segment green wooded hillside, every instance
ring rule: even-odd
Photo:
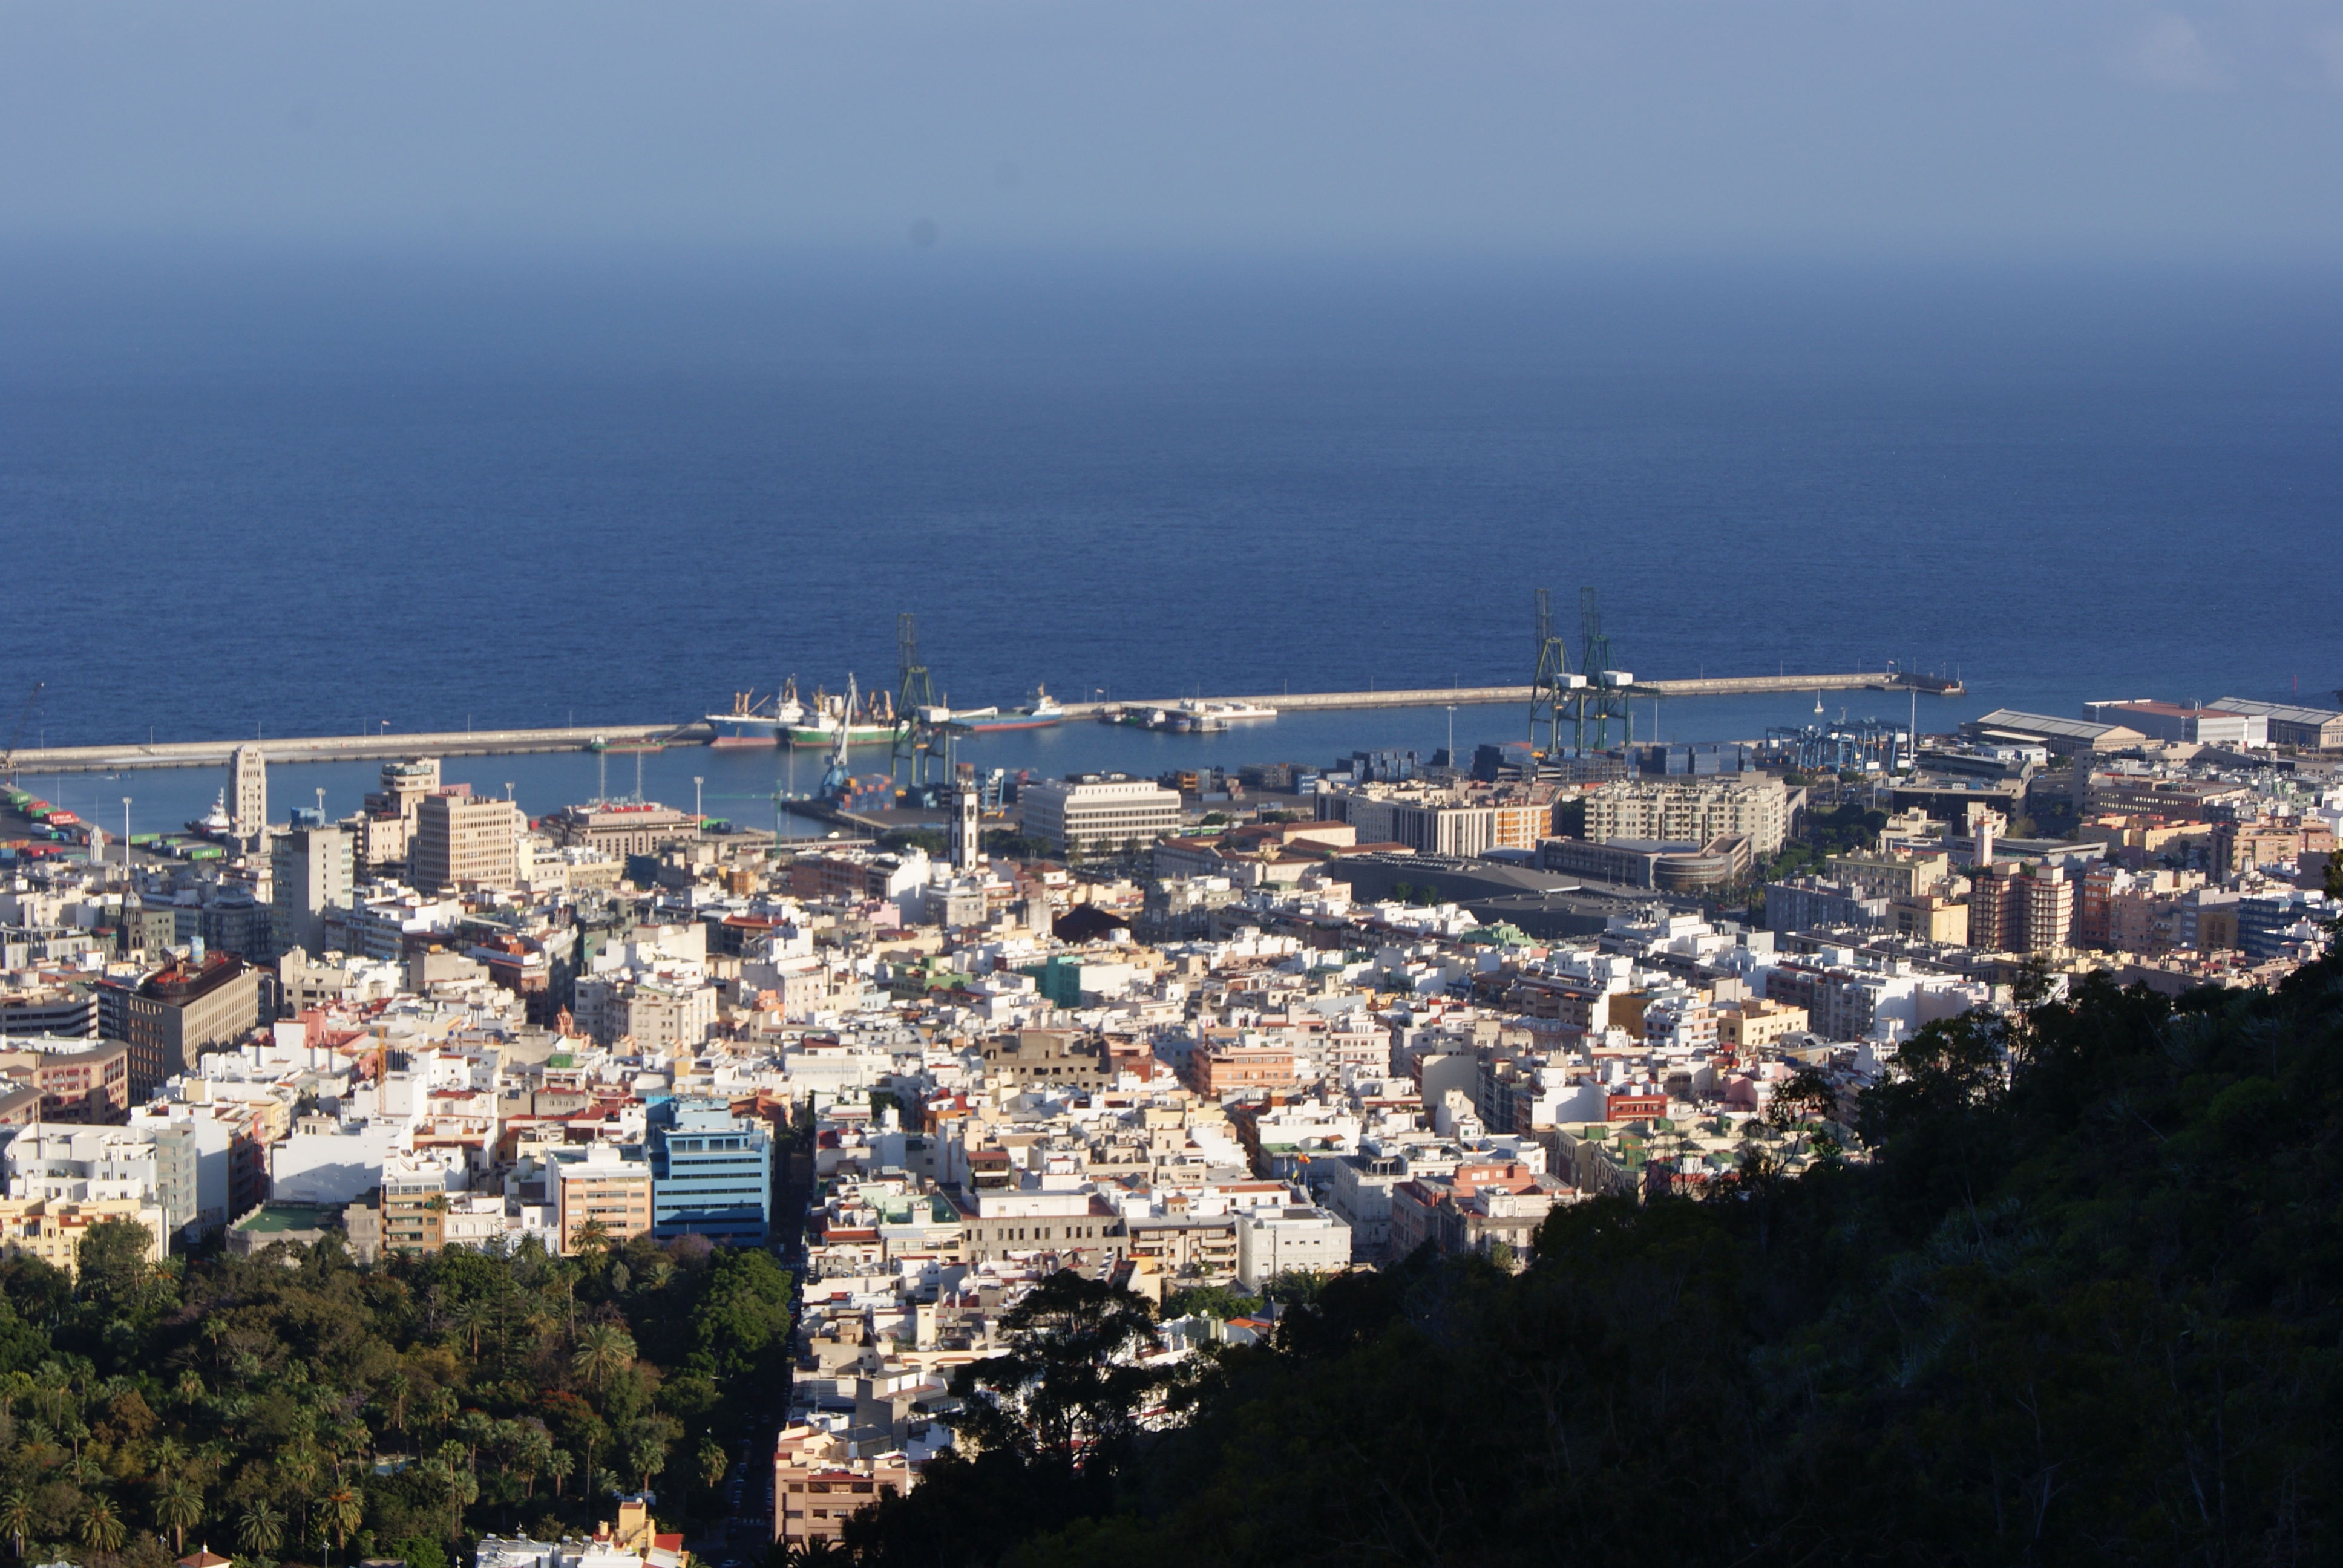
[[[344,1563],[365,1553],[406,1555],[419,1568],[444,1568],[480,1533],[575,1529],[609,1519],[612,1492],[657,1485],[668,1525],[721,1511],[712,1493],[750,1406],[780,1386],[789,1322],[790,1279],[765,1253],[714,1251],[697,1241],[661,1250],[643,1239],[558,1260],[529,1242],[510,1257],[460,1250],[357,1270],[337,1240],[245,1260],[221,1254],[151,1266],[138,1228],[117,1221],[96,1227],[81,1246],[79,1282],[30,1258],[0,1266],[0,1547],[29,1562],[63,1556],[87,1568],[152,1568],[200,1543],[250,1562]]]

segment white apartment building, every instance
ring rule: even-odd
[[[1735,779],[1632,780],[1603,784],[1585,795],[1585,838],[1593,843],[1634,840],[1704,844],[1724,835],[1747,836],[1754,856],[1769,857],[1780,849],[1787,829],[1787,789],[1779,779],[1765,778]]]
[[[1303,1205],[1281,1205],[1272,1208],[1246,1210],[1237,1216],[1239,1283],[1251,1292],[1283,1271],[1330,1273],[1347,1269],[1352,1261],[1352,1232],[1349,1226],[1327,1210]]]
[[[1181,825],[1181,799],[1178,793],[1145,780],[1131,780],[1119,776],[1101,779],[1049,780],[1026,785],[1019,798],[1026,835],[1042,839],[1064,852],[1089,852],[1131,841],[1144,844]]]
[[[50,1125],[21,1131],[5,1147],[6,1197],[15,1200],[52,1200],[78,1203],[129,1200],[160,1210],[166,1232],[175,1231],[197,1217],[197,1156],[192,1131],[183,1128]]]

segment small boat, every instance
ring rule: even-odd
[[[949,720],[951,728],[971,734],[1029,729],[1053,726],[1065,721],[1064,709],[1044,689],[1037,686],[1033,701],[1026,707],[1006,709],[989,708],[954,711]]]

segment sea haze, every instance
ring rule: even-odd
[[[1549,586],[1574,637],[1582,584],[1599,588],[1616,663],[1644,676],[1958,666],[1976,700],[2069,712],[2097,696],[2329,695],[2343,680],[2343,621],[2327,594],[2343,496],[2343,313],[2324,274],[1756,266],[1046,261],[955,253],[949,244],[892,255],[606,262],[22,253],[0,269],[0,517],[10,718],[32,679],[48,682],[40,727],[52,745],[192,737],[684,719],[794,674],[801,688],[893,682],[896,612],[916,610],[927,659],[956,704],[1013,701],[1041,681],[1068,698],[1524,680],[1532,588]]]

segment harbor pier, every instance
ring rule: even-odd
[[[17,749],[11,759],[18,773],[45,774],[224,766],[238,745],[258,744],[272,764],[608,749],[706,744],[714,735],[709,724],[696,720],[684,723],[625,724],[316,737],[280,737]],[[1957,679],[1893,671],[1638,680],[1616,690],[1634,698],[1686,698],[1862,690],[1962,695],[1965,689]],[[1459,707],[1528,703],[1532,687],[1510,685],[1331,692],[1280,692],[1200,699],[1205,702],[1245,704],[1283,711]],[[1194,697],[1064,704],[1069,719],[1091,719],[1111,709],[1175,708]]]

